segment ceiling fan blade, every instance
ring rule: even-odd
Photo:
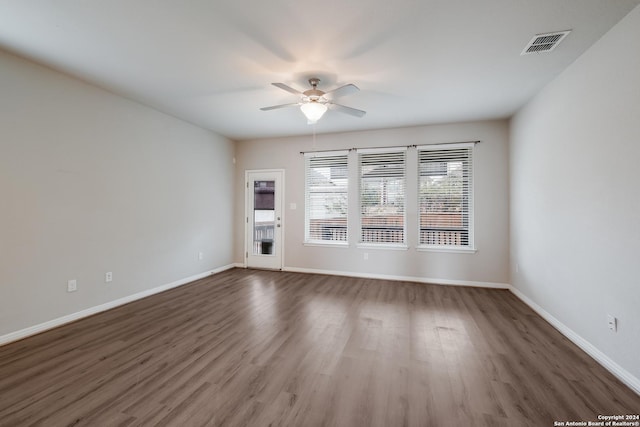
[[[286,91],[296,95],[303,96],[303,93],[283,83],[273,83],[271,84]]]
[[[298,106],[300,104],[296,103],[292,103],[288,104],[284,104],[265,107],[260,108],[260,110],[265,111],[266,111],[283,108],[294,106]]]
[[[327,95],[331,93],[332,97],[336,97],[348,95],[359,91],[360,89],[356,86],[353,84],[349,84],[345,85],[329,91],[324,94]]]
[[[345,106],[338,104],[332,103],[328,103],[330,107],[331,108],[337,111],[351,115],[357,117],[363,117],[366,113],[366,111],[361,110]]]

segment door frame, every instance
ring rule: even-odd
[[[285,248],[284,242],[285,240],[285,226],[286,228],[285,213],[285,169],[251,169],[249,170],[245,170],[245,175],[244,210],[244,246],[243,267],[248,269],[248,256],[249,246],[248,248],[249,232],[253,233],[253,230],[249,230],[249,214],[248,209],[249,205],[248,201],[249,193],[249,175],[255,173],[281,173],[281,204],[280,211],[281,223],[280,262],[279,270],[284,270]]]

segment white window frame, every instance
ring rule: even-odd
[[[429,145],[417,146],[417,201],[418,205],[417,220],[417,228],[418,244],[416,248],[419,251],[451,252],[464,253],[474,253],[478,250],[475,248],[474,227],[475,212],[474,211],[474,187],[475,185],[474,172],[475,143],[459,143],[461,144]],[[420,191],[421,182],[420,167],[420,153],[423,151],[435,151],[458,150],[461,149],[468,149],[470,158],[468,192],[468,245],[438,245],[421,243],[421,233],[422,215],[420,209],[421,200]]]
[[[305,224],[304,246],[320,246],[345,247],[349,247],[349,235],[350,231],[349,224],[349,194],[351,186],[349,182],[349,150],[340,150],[338,151],[314,152],[304,153],[304,164],[305,212]],[[336,241],[332,240],[314,239],[310,238],[311,231],[310,222],[310,202],[309,179],[309,171],[311,159],[327,157],[334,157],[337,156],[345,156],[347,184],[345,193],[346,197],[345,199],[347,204],[345,216],[346,240],[342,240]]]
[[[407,239],[407,157],[407,147],[394,147],[392,148],[381,148],[357,149],[357,161],[358,183],[357,187],[358,197],[358,248],[379,249],[408,250]],[[404,157],[403,186],[403,195],[404,199],[403,208],[403,242],[362,242],[363,229],[362,224],[362,169],[361,156],[364,154],[389,154],[402,152]]]

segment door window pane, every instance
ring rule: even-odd
[[[254,209],[253,220],[254,230],[253,255],[274,255],[274,249],[275,211],[275,181],[254,181]]]

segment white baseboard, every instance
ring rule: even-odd
[[[510,287],[511,292],[532,309],[561,333],[584,351],[597,362],[610,372],[640,396],[640,380],[615,362],[601,351],[545,310],[515,287]]]
[[[329,270],[292,267],[284,267],[283,271],[306,273],[331,275],[353,277],[400,281],[406,281],[424,283],[443,285],[464,286],[503,289],[511,289],[510,284],[491,282],[468,281],[462,280],[440,279],[420,277],[410,276],[388,275],[379,274]]]
[[[156,294],[197,280],[235,267],[235,264],[230,264],[198,274],[147,290],[96,306],[74,313],[67,315],[39,324],[0,336],[0,346],[37,334],[92,315]]]

